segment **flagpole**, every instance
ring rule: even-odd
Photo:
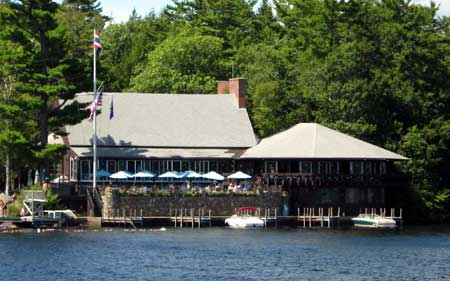
[[[94,108],[93,117],[93,192],[95,192],[96,186],[97,163],[97,145],[96,124],[96,108]],[[96,87],[96,49],[94,45],[93,46],[93,76],[93,89],[94,101],[95,103],[97,93],[96,92],[97,88]],[[95,35],[95,28],[94,30],[94,37]]]

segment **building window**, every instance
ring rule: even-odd
[[[136,160],[135,163],[135,173],[139,172],[143,170],[142,161],[143,160]]]
[[[350,174],[355,175],[362,175],[363,173],[363,162],[361,161],[351,161],[350,164]]]
[[[182,171],[187,171],[191,170],[190,166],[190,162],[187,160],[183,160],[181,165],[182,167]]]
[[[370,161],[366,161],[365,164],[365,174],[368,175],[372,175],[372,162]]]
[[[330,162],[328,161],[319,161],[318,168],[318,173],[322,175],[326,175],[330,174]]]
[[[105,170],[106,172],[107,166],[107,161],[103,159],[99,160],[98,161],[98,170]]]
[[[126,160],[118,160],[118,162],[117,167],[118,171],[126,171]]]
[[[280,160],[282,161],[278,161],[278,172],[283,173],[288,173],[290,169],[290,162],[287,160]]]
[[[163,160],[162,163],[162,168],[161,172],[164,173],[168,171],[172,171],[172,161],[170,160]]]
[[[276,161],[265,161],[265,173],[277,173],[278,171],[278,162]]]
[[[312,161],[299,161],[299,165],[300,173],[306,173],[311,174],[312,172]]]
[[[152,171],[151,160],[143,160],[143,170],[148,171]]]
[[[91,161],[89,160],[80,160],[80,179],[83,180],[90,180],[91,178],[91,172],[90,174],[91,168]]]
[[[78,160],[71,158],[70,161],[70,180],[74,180],[75,181],[77,180],[78,172]]]
[[[380,173],[381,175],[385,175],[387,174],[386,163],[387,162],[382,161],[384,162],[380,162]]]
[[[209,161],[196,161],[197,166],[196,168],[198,169],[195,171],[201,174],[204,174],[209,172]]]
[[[181,166],[181,160],[173,160],[172,163],[172,171],[180,172],[182,171],[181,168],[182,164]]]
[[[136,171],[135,165],[135,161],[133,160],[127,160],[127,168],[126,170],[130,173],[134,174]]]
[[[217,172],[218,170],[218,166],[217,161],[209,161],[209,171],[213,171]]]
[[[219,167],[218,168],[218,173],[231,173],[232,171],[232,162],[230,161],[225,160],[222,160],[218,161],[218,163]]]
[[[162,174],[162,170],[161,168],[162,162],[157,160],[152,160],[152,168],[153,170],[151,171],[157,174]]]
[[[114,160],[107,160],[107,172],[111,173],[112,174],[116,172],[116,161]]]
[[[330,174],[333,175],[339,175],[340,173],[340,167],[339,162],[335,161],[330,161]]]

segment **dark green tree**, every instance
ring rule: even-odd
[[[179,34],[172,35],[164,41],[153,51],[149,53],[146,61],[137,68],[137,74],[131,81],[132,91],[156,93],[212,93],[216,87],[217,80],[223,72],[223,67],[220,60],[221,56],[223,41],[219,38],[212,36],[202,35],[195,29],[187,27],[177,33]]]

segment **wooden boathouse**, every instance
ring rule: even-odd
[[[109,104],[114,99],[114,118],[110,120],[108,114],[98,114],[97,119],[98,169],[111,173],[126,171],[132,174],[144,170],[158,175],[168,171],[182,172],[190,170],[201,174],[214,171],[226,176],[238,170],[253,176],[247,183],[252,191],[247,199],[261,208],[277,208],[279,214],[295,216],[300,208],[340,208],[348,213],[364,208],[390,208],[389,193],[405,181],[397,173],[394,162],[408,160],[403,156],[316,123],[300,123],[284,131],[259,141],[254,133],[246,107],[245,96],[245,79],[235,78],[219,82],[217,94],[185,95],[123,93],[104,93],[103,104]],[[51,176],[64,201],[70,206],[75,199],[82,203],[79,212],[93,211],[89,215],[104,216],[103,186],[115,186],[122,190],[112,209],[134,209],[157,214],[158,201],[164,201],[168,209],[211,209],[218,206],[224,208],[221,213],[233,214],[234,204],[219,204],[209,197],[223,197],[222,201],[240,203],[241,194],[202,193],[195,201],[167,204],[167,200],[174,202],[189,195],[176,191],[162,196],[160,190],[169,185],[186,185],[185,180],[147,179],[132,179],[113,182],[106,178],[98,177],[97,182],[98,190],[92,191],[93,170],[92,155],[92,124],[86,118],[79,124],[65,127],[66,137],[49,136],[49,143],[62,143],[69,149],[63,160],[52,165]],[[92,93],[77,94],[75,100],[86,103],[92,101]],[[216,183],[212,181],[193,181],[200,189]],[[231,182],[225,180],[221,186],[221,193]],[[270,196],[274,199],[272,203],[263,203]]]

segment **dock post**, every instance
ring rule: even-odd
[[[277,208],[275,208],[274,212],[275,210],[275,225],[277,228],[278,223]]]
[[[307,227],[306,226],[306,208],[303,208],[303,228]]]
[[[340,207],[338,207],[337,219],[337,223],[339,227],[340,225],[340,218],[341,216]]]
[[[125,217],[126,217],[125,213],[125,209],[123,207],[122,210],[122,214],[120,222],[119,220],[119,226],[121,222],[122,224],[123,222],[123,225],[126,229]]]
[[[183,219],[185,214],[183,212],[183,208],[181,208],[180,211],[180,219],[181,219],[180,223],[180,227],[183,228]]]
[[[402,225],[403,216],[402,215],[402,208],[400,208],[400,225]]]
[[[211,210],[210,208],[208,212],[209,222],[209,227],[213,226],[212,225],[211,216]]]
[[[175,209],[174,214],[174,225],[176,229],[177,226],[177,209]]]
[[[297,213],[297,222],[301,221],[300,220],[300,208],[298,208]]]
[[[191,228],[194,228],[194,224],[195,220],[194,221],[195,217],[193,212],[193,208],[190,209],[191,223]]]
[[[267,225],[267,208],[265,208],[264,211],[265,211],[264,214],[264,227],[268,226]]]
[[[325,227],[324,226],[324,219],[323,212],[323,208],[320,208],[319,210],[321,221],[321,228]]]
[[[312,216],[313,208],[309,208],[309,226],[311,229],[312,225]]]
[[[199,212],[198,223],[198,228],[201,228],[202,212],[202,209],[199,208]]]
[[[330,214],[330,208],[331,210],[330,206],[327,210],[328,222],[328,228],[332,227],[331,226],[332,215],[331,217]]]

